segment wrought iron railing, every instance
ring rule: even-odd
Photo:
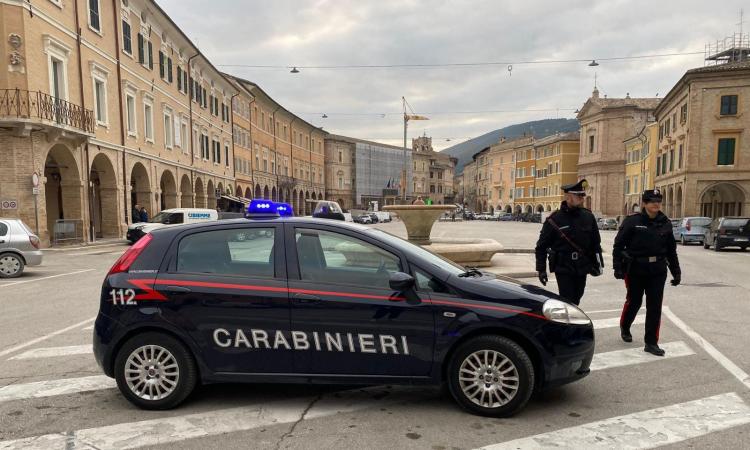
[[[95,129],[95,123],[93,111],[39,91],[30,91],[15,89],[0,89],[0,117],[11,117],[29,119],[42,119],[58,124],[76,128],[88,133],[93,133]]]

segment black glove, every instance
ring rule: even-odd
[[[614,277],[617,279],[621,279],[621,280],[625,278],[625,276],[624,272],[620,269],[616,269],[614,272]]]
[[[677,275],[673,275],[673,278],[670,283],[671,283],[672,286],[678,286],[681,282],[681,274],[675,274]]]
[[[542,283],[545,287],[548,281],[548,275],[545,271],[542,271],[538,272],[538,278],[541,283]]]

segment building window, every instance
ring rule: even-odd
[[[718,158],[717,165],[734,165],[735,161],[735,138],[723,138],[718,140]]]
[[[124,52],[132,57],[132,37],[131,26],[127,21],[123,20],[122,23],[123,48]]]
[[[687,120],[688,105],[686,104],[685,104],[681,107],[680,114],[680,122],[684,124]]]
[[[164,134],[165,140],[164,138],[165,147],[169,149],[173,148],[173,140],[174,142],[173,129],[172,115],[169,111],[165,111],[163,119],[164,127]]]
[[[678,154],[678,169],[680,169],[682,168],[683,160],[683,144],[681,144],[679,145]]]
[[[669,155],[669,170],[670,172],[674,171],[674,149],[671,149]]]
[[[738,95],[727,95],[721,97],[721,104],[720,115],[737,115]]]
[[[98,78],[94,78],[94,96],[96,119],[98,124],[106,126],[107,122],[107,111],[106,90],[106,86],[104,80]]]
[[[128,135],[135,136],[137,132],[136,123],[136,114],[135,112],[136,108],[135,103],[136,101],[135,96],[128,93],[126,93],[126,109],[127,129]]]
[[[143,34],[139,32],[138,37],[138,59],[139,63],[151,70],[153,69],[153,47],[151,42],[145,38]]]
[[[662,158],[658,157],[656,159],[656,174],[658,177],[661,173],[661,159]]]
[[[153,142],[154,137],[153,136],[153,106],[149,103],[144,103],[144,136],[146,141]]]
[[[226,167],[228,167],[230,166],[229,159],[229,145],[226,141],[225,143],[225,148],[224,146],[225,153],[225,157],[224,159]]]
[[[590,136],[589,137],[589,153],[593,153],[594,151],[594,136],[592,135]]]
[[[97,32],[101,32],[100,21],[100,13],[99,0],[89,0],[89,24],[91,28]]]

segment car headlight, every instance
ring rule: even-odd
[[[548,319],[556,322],[577,325],[586,325],[591,323],[590,318],[580,309],[574,305],[557,300],[551,299],[545,302],[543,306],[543,315]]]

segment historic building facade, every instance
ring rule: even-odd
[[[568,184],[575,183],[578,178],[577,168],[579,151],[579,132],[571,132],[552,135],[534,142],[534,151],[536,162],[536,176],[534,188],[535,212],[552,211],[558,209],[563,199],[563,193],[560,187]]]
[[[495,210],[508,213],[512,213],[513,209],[513,192],[515,185],[515,155],[514,148],[517,144],[516,140],[509,140],[502,137],[499,142],[491,146],[489,152],[491,180],[491,204]]]
[[[591,96],[582,107],[577,117],[581,125],[578,167],[578,177],[587,179],[590,186],[585,205],[597,215],[612,216],[623,214],[623,192],[625,173],[625,148],[622,142],[638,133],[648,122],[653,120],[653,113],[660,100],[655,98],[601,98],[596,87]]]
[[[629,214],[640,211],[641,195],[644,190],[653,188],[656,170],[655,165],[658,141],[658,125],[655,121],[646,126],[636,135],[628,139],[624,142],[626,157],[623,214]]]
[[[514,148],[515,158],[515,177],[513,203],[513,207],[514,213],[533,213],[535,206],[534,192],[536,173],[536,160],[533,146],[534,142],[533,137],[529,136],[516,141]]]
[[[338,202],[341,207],[348,210],[356,206],[354,191],[355,169],[355,156],[356,154],[354,146],[350,141],[332,135],[325,138],[325,160],[326,188],[325,199]]]
[[[750,60],[730,60],[726,63],[689,70],[668,93],[655,112],[658,125],[655,183],[664,193],[664,207],[667,214],[674,217],[693,216],[719,217],[725,215],[747,215],[750,210],[750,140],[747,135],[750,115]]]
[[[454,203],[455,199],[453,181],[457,159],[433,150],[431,137],[421,136],[412,140],[412,156],[413,160],[412,186],[413,196],[419,196],[436,204]]]

